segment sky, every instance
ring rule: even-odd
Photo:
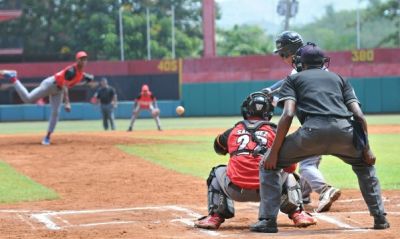
[[[221,7],[222,16],[220,20],[217,21],[217,27],[229,28],[236,24],[242,24],[246,23],[259,25],[272,35],[284,30],[282,29],[284,17],[277,14],[276,10],[279,0],[215,0]],[[346,10],[352,10],[357,9],[358,1],[360,8],[364,8],[367,4],[367,0],[298,0],[299,4],[299,8],[297,16],[292,18],[290,24],[293,25],[303,25],[319,18],[324,15],[326,6],[330,4],[332,5],[335,11]]]

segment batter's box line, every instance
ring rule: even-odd
[[[170,222],[177,222],[193,227],[194,225],[193,219],[201,217],[201,215],[187,208],[175,205],[167,205],[165,206],[159,206],[137,207],[130,208],[108,209],[82,210],[53,211],[49,211],[37,213],[30,213],[29,216],[33,218],[50,230],[60,230],[68,228],[77,227],[90,227],[106,225],[125,224],[131,224],[139,222],[137,221],[114,221],[95,223],[76,224],[72,224],[62,217],[66,215],[93,214],[112,212],[123,212],[132,211],[147,210],[168,211],[183,212],[188,218],[171,219]],[[211,236],[219,236],[220,234],[218,232],[200,229],[199,231],[203,233],[207,234]],[[53,220],[54,218],[60,220],[67,225],[62,226],[58,224]]]

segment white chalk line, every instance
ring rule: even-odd
[[[50,230],[61,230],[65,228],[80,227],[90,227],[106,225],[121,224],[130,224],[139,222],[137,221],[117,221],[93,223],[73,224],[61,217],[63,215],[94,214],[112,212],[122,212],[140,210],[174,211],[185,213],[185,218],[174,219],[170,220],[171,223],[178,222],[188,226],[193,227],[195,218],[203,216],[187,208],[176,205],[166,205],[164,206],[158,206],[136,207],[127,208],[105,209],[81,210],[51,211],[47,211],[35,212],[31,210],[0,210],[0,213],[17,213],[17,217],[28,224],[33,229],[37,229],[34,225],[22,216],[22,214],[27,214],[32,218],[44,225]],[[340,228],[346,229],[346,231],[357,232],[364,232],[369,231],[369,229],[361,228],[352,226],[332,216],[332,215],[365,214],[369,214],[369,211],[352,211],[350,212],[329,212],[330,215],[318,213],[312,214],[318,219],[334,225]],[[225,236],[216,231],[202,229],[198,229],[199,232],[204,233],[210,236],[218,236],[222,237]],[[246,203],[239,207],[242,208],[246,208],[246,206],[252,208],[259,204],[255,203]],[[67,225],[60,226],[52,220],[54,218],[60,221]],[[400,215],[400,212],[389,212],[388,215]]]
[[[70,222],[65,219],[59,216],[54,216],[55,218],[61,221],[67,225],[72,225],[69,223]]]
[[[330,223],[339,227],[339,228],[343,228],[352,230],[354,233],[354,231],[358,231],[363,232],[368,231],[368,229],[364,229],[356,227],[354,227],[333,217],[323,214],[322,214],[316,213],[318,214],[314,214],[314,218],[315,217],[320,220],[322,220],[326,222]]]
[[[17,217],[22,221],[30,226],[32,230],[36,230],[36,227],[28,220],[22,215],[21,214],[17,214]]]
[[[137,223],[137,221],[115,221],[96,223],[72,224],[66,220],[65,221],[59,216],[66,215],[93,214],[103,213],[108,212],[122,212],[140,210],[146,210],[169,211],[176,211],[185,213],[189,218],[172,219],[170,222],[177,222],[193,227],[194,225],[193,219],[201,217],[201,215],[187,208],[182,207],[175,205],[169,205],[165,206],[160,206],[138,207],[130,208],[108,209],[81,210],[55,211],[49,211],[41,213],[34,213],[30,216],[43,224],[50,230],[61,230],[65,228],[80,227],[88,227],[118,224],[128,224]],[[200,232],[207,234],[211,236],[219,236],[220,233],[213,231],[201,229]],[[55,223],[52,219],[52,217],[56,218],[68,225],[64,226],[61,226]]]

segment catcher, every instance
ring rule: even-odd
[[[155,120],[157,125],[158,130],[160,131],[162,130],[161,126],[160,117],[159,118],[160,111],[157,105],[157,101],[156,98],[149,89],[148,85],[144,84],[141,89],[141,93],[139,95],[135,100],[134,104],[133,109],[131,120],[129,127],[127,131],[132,131],[135,121],[139,114],[142,110],[148,110],[150,111],[152,116]]]
[[[244,120],[236,123],[234,127],[227,130],[215,138],[214,145],[215,153],[223,155],[230,154],[228,165],[220,165],[212,169],[207,180],[208,192],[208,209],[209,215],[199,219],[194,223],[195,227],[207,229],[218,229],[225,220],[234,217],[234,201],[243,202],[247,202],[251,201],[256,202],[260,202],[259,183],[259,163],[262,157],[271,146],[276,134],[276,125],[270,122],[274,108],[272,105],[272,97],[268,96],[261,92],[254,92],[242,102],[241,110]],[[292,173],[297,168],[295,163],[281,172],[285,187],[281,196],[281,211],[287,214],[296,227],[305,227],[318,223],[310,214],[304,211],[302,203],[300,186],[298,182],[298,177]]]

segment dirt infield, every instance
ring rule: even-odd
[[[187,135],[199,134],[214,135],[222,130],[214,129],[192,131],[185,130],[157,132],[153,131],[84,133],[56,134],[53,140],[54,144],[47,147],[39,144],[42,135],[0,136],[0,157],[19,171],[47,187],[54,189],[62,197],[57,200],[0,205],[0,238],[83,238],[87,239],[116,238],[263,238],[267,235],[248,232],[248,225],[257,221],[257,203],[236,203],[236,217],[225,222],[218,231],[209,231],[192,228],[192,221],[206,212],[206,189],[204,180],[170,171],[139,158],[126,154],[114,146],[117,144],[158,143],[147,139],[140,139],[140,134]],[[329,213],[315,214],[319,221],[318,225],[303,229],[294,228],[285,215],[280,215],[279,220],[280,233],[267,236],[282,238],[380,238],[400,238],[398,234],[400,219],[400,191],[387,191],[383,193],[392,229],[381,231],[370,230],[372,219],[368,214],[365,204],[361,199],[361,194],[356,190],[346,190]],[[370,133],[400,133],[400,126],[383,128],[370,127]]]

